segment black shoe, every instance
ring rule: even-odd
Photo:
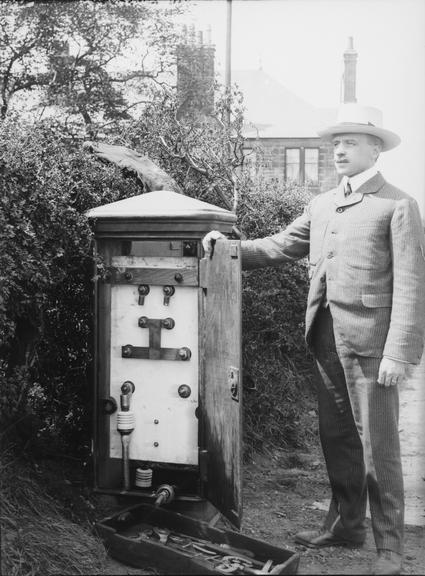
[[[314,548],[318,548],[336,546],[342,546],[354,548],[363,546],[363,541],[353,541],[334,534],[327,530],[311,530],[309,531],[304,531],[300,532],[295,535],[295,543],[301,544],[308,547]]]

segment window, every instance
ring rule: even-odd
[[[301,150],[298,148],[286,148],[286,181],[294,183],[301,183],[300,158],[300,154]]]
[[[319,180],[319,148],[305,148],[304,153],[305,151],[305,175],[304,182],[307,184],[313,184],[317,185]]]
[[[285,178],[287,182],[300,184],[313,185],[318,185],[319,181],[319,148],[301,148],[286,148],[285,153]]]

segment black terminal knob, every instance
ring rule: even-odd
[[[178,387],[178,393],[180,397],[184,398],[188,398],[191,394],[191,388],[187,384],[183,384]]]
[[[190,359],[191,357],[191,351],[190,349],[186,347],[183,347],[178,350],[178,355],[180,359],[181,360],[185,361]]]
[[[133,350],[133,346],[131,345],[126,345],[122,347],[122,357],[129,358],[132,356]]]
[[[161,321],[161,326],[166,329],[170,330],[170,329],[174,328],[175,324],[175,323],[174,319],[170,318],[166,318],[162,320]]]
[[[116,400],[112,397],[110,397],[101,400],[103,412],[106,414],[110,415],[116,412],[118,408],[117,409],[117,404]]]
[[[133,382],[131,381],[126,381],[122,384],[121,388],[121,392],[125,395],[125,394],[134,393],[135,389],[135,386]]]

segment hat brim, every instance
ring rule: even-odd
[[[382,151],[387,151],[392,149],[399,145],[401,141],[400,137],[396,134],[388,130],[378,127],[366,124],[341,123],[318,131],[318,135],[325,140],[331,140],[336,134],[351,134],[349,133],[367,134],[375,136],[381,139],[383,143]]]

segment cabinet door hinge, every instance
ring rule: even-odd
[[[204,289],[206,290],[207,286],[207,270],[208,262],[207,258],[202,258],[199,262],[199,286]]]
[[[199,466],[200,478],[202,482],[207,482],[208,480],[208,457],[209,455],[207,450],[203,449],[199,451]]]

